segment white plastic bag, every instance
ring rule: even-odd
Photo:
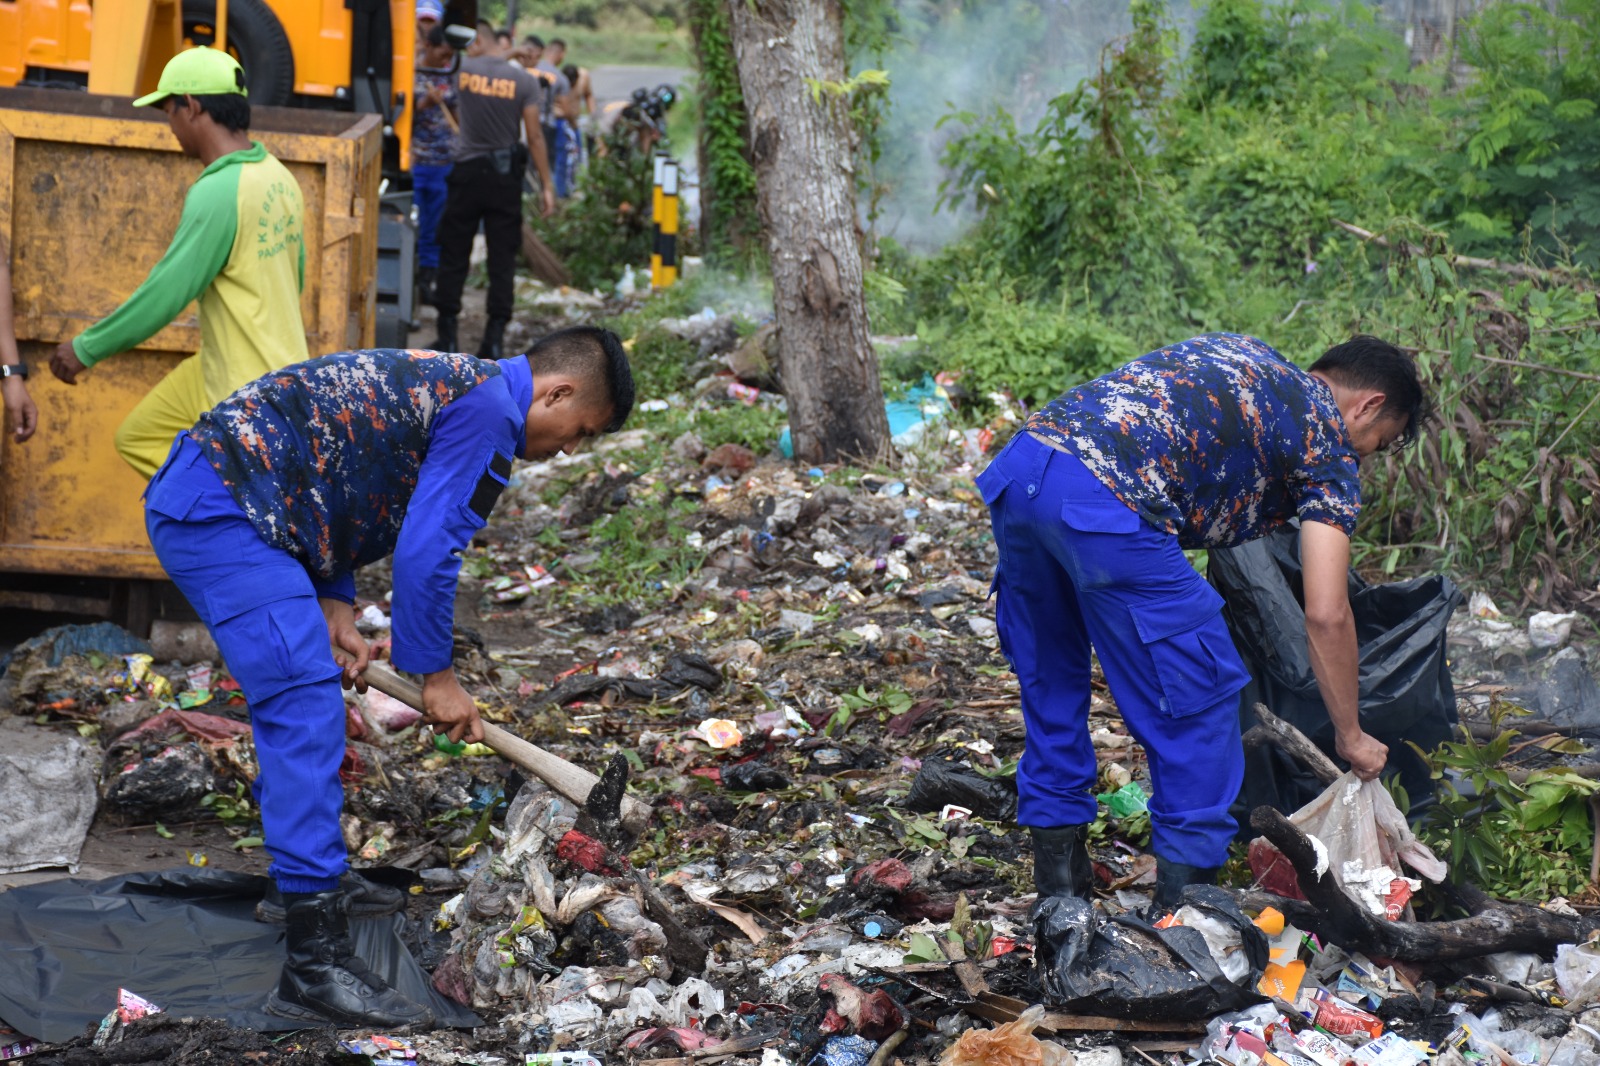
[[[1392,882],[1401,878],[1401,862],[1436,884],[1444,878],[1448,868],[1413,833],[1384,786],[1376,781],[1363,781],[1352,772],[1345,772],[1321,794],[1292,815],[1289,820],[1309,837],[1319,856],[1318,874],[1331,869],[1336,882],[1346,893],[1377,916],[1384,916]]]
[[[1555,958],[1555,968],[1557,985],[1572,1009],[1577,1010],[1600,998],[1600,944],[1592,943],[1558,945]]]

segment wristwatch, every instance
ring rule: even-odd
[[[29,371],[27,363],[19,362],[15,364],[0,364],[0,380],[15,376],[20,378],[25,379],[29,376]]]

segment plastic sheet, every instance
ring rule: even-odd
[[[216,1018],[235,1026],[270,1032],[305,1028],[305,1022],[268,1015],[263,1006],[279,975],[284,957],[284,926],[256,923],[253,913],[267,886],[267,878],[231,872],[181,869],[129,875],[100,881],[62,880],[16,888],[0,895],[0,1017],[20,1031],[53,1043],[70,1040],[98,1021],[115,1005],[116,988],[125,987],[172,1014]],[[355,952],[404,995],[430,1006],[441,1027],[468,1027],[482,1024],[476,1015],[433,991],[426,975],[401,942],[402,915],[351,922]]]
[[[1363,729],[1389,746],[1389,766],[1398,772],[1417,812],[1419,800],[1432,795],[1432,784],[1426,767],[1404,742],[1411,740],[1427,751],[1450,738],[1457,715],[1445,645],[1449,618],[1464,596],[1444,574],[1373,586],[1350,572],[1349,591],[1359,646],[1360,713]],[[1225,615],[1234,643],[1253,679],[1241,693],[1241,725],[1246,730],[1256,723],[1252,707],[1259,701],[1331,753],[1333,728],[1315,679],[1306,642],[1298,529],[1291,526],[1248,544],[1209,552],[1208,578],[1226,600]],[[1272,745],[1248,750],[1245,783],[1241,798],[1246,811],[1262,804],[1295,811],[1321,790],[1315,779]]]
[[[1199,930],[1181,925],[1159,930],[1130,914],[1109,918],[1088,902],[1070,897],[1046,897],[1036,906],[1035,927],[1038,970],[1047,1001],[1070,1012],[1154,1019],[1199,1019],[1260,1001],[1255,989],[1269,956],[1267,938],[1243,913],[1227,893],[1213,886],[1198,885],[1186,887],[1182,903],[1237,931],[1245,963],[1240,980],[1226,977]]]

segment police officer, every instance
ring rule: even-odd
[[[542,208],[546,217],[555,211],[554,187],[540,121],[538,79],[495,54],[494,31],[480,23],[476,47],[461,61],[456,85],[460,130],[454,165],[447,180],[448,195],[438,234],[440,261],[437,283],[438,335],[431,346],[442,351],[458,350],[457,323],[473,240],[480,223],[484,226],[488,256],[488,321],[477,353],[481,358],[498,359],[502,351],[503,334],[513,309],[513,276],[521,235],[521,182],[530,154],[541,180]],[[527,147],[518,140],[519,123],[526,132]]]

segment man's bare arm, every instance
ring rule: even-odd
[[[1364,732],[1359,721],[1359,655],[1354,618],[1348,599],[1349,537],[1337,527],[1309,521],[1302,524],[1301,545],[1308,647],[1312,666],[1335,730],[1337,751],[1363,780],[1376,778],[1386,763],[1388,747]]]

